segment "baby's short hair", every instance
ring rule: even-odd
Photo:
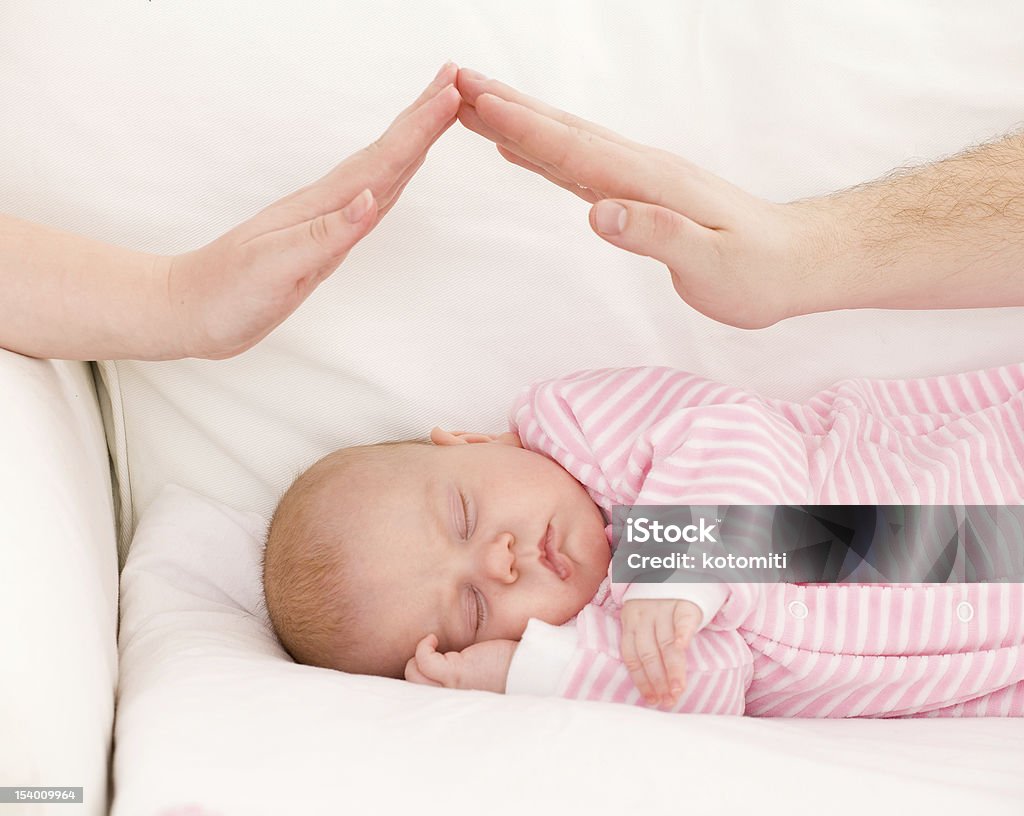
[[[277,637],[296,662],[358,673],[379,673],[360,659],[358,643],[372,634],[359,629],[356,605],[358,588],[351,583],[352,561],[361,556],[355,549],[354,532],[345,528],[344,521],[327,513],[324,492],[329,485],[344,487],[355,479],[365,478],[368,469],[387,465],[390,458],[407,446],[431,443],[417,439],[339,449],[320,459],[297,477],[279,501],[268,528],[263,559],[263,577],[267,610]]]

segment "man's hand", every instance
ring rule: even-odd
[[[686,688],[686,651],[693,635],[702,620],[702,613],[699,607],[689,601],[668,599],[640,599],[625,601],[621,614],[622,632],[621,650],[623,661],[634,683],[649,704],[672,705]]]
[[[404,111],[377,141],[345,160],[321,179],[275,203],[209,245],[169,260],[166,289],[168,306],[181,328],[182,355],[215,359],[227,358],[250,348],[282,322],[340,265],[354,245],[369,233],[394,204],[436,140],[454,121],[460,97],[453,84],[458,66],[447,64],[419,98]]]
[[[590,226],[612,245],[664,262],[679,296],[704,315],[740,328],[761,328],[792,316],[848,308],[914,309],[1024,306],[1024,138],[1022,131],[943,160],[830,195],[781,204],[755,197],[678,155],[631,141],[610,130],[538,101],[500,82],[462,68],[456,81],[463,100],[457,116],[465,127],[493,141],[504,158],[543,177],[591,203]]]
[[[800,276],[813,262],[806,251],[809,241],[817,241],[818,225],[810,220],[794,218],[786,207],[755,197],[678,155],[629,140],[610,130],[550,106],[497,81],[463,68],[458,73],[458,87],[463,100],[457,116],[465,127],[493,141],[504,159],[538,174],[592,204],[590,226],[606,241],[629,251],[658,259],[668,267],[676,293],[696,309],[718,321],[745,328],[762,328],[792,315]]]
[[[492,640],[474,644],[459,652],[440,653],[436,651],[438,639],[432,634],[425,637],[418,643],[414,657],[407,662],[404,679],[415,683],[452,688],[484,690],[504,694],[510,665],[519,642],[508,640]]]

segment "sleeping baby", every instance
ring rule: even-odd
[[[846,380],[800,404],[767,398],[666,367],[589,371],[527,387],[510,410],[510,432],[495,436],[434,429],[429,440],[341,449],[319,460],[294,482],[279,502],[268,532],[263,570],[268,611],[282,644],[297,662],[435,685],[622,702],[674,711],[796,717],[1024,716],[1024,583],[886,584],[617,583],[611,579],[611,508],[618,504],[1012,504],[1024,501],[1024,364],[970,373],[907,381]]]

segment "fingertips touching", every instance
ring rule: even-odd
[[[458,71],[458,66],[449,61],[444,64],[424,90],[420,94],[415,101],[406,107],[396,118],[396,122],[408,117],[413,112],[437,95],[440,90],[444,89],[447,85],[454,84]]]
[[[526,108],[538,114],[582,131],[586,131],[609,141],[635,150],[648,151],[652,149],[634,142],[607,128],[555,107],[523,93],[500,81],[488,78],[472,69],[463,68],[458,71],[457,85],[467,105],[475,106],[480,95],[486,93]]]
[[[436,87],[443,87],[446,85],[455,83],[460,70],[457,64],[449,60],[440,68],[430,84]]]
[[[463,67],[458,70],[457,75],[456,83],[460,93],[469,105],[474,104],[478,95],[483,92],[484,86],[488,82],[488,78],[482,74],[474,70]]]

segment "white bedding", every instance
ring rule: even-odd
[[[1009,1],[981,5],[929,3],[659,2],[522,1],[515,4],[220,0],[196,4],[101,0],[81,5],[8,0],[0,5],[1,210],[139,248],[171,252],[195,248],[372,140],[449,58],[635,138],[675,151],[759,195],[785,201],[873,178],[901,162],[933,159],[1021,123],[1024,7]],[[457,127],[443,137],[385,221],[295,315],[252,351],[229,361],[103,365],[112,400],[107,425],[120,490],[122,559],[138,520],[170,481],[262,517],[301,468],[336,446],[423,434],[435,423],[499,431],[511,396],[527,381],[587,367],[664,363],[795,400],[846,376],[919,376],[1019,362],[1024,342],[1024,309],[927,313],[859,311],[806,317],[755,333],[719,326],[680,303],[658,263],[613,250],[590,233],[581,201],[500,159],[491,145]],[[1010,772],[1022,765],[1023,722],[769,722],[666,717],[593,704],[449,694],[292,666],[227,606],[222,631],[182,607],[165,629],[151,619],[146,640],[125,646],[117,737],[116,814],[156,814],[173,796],[191,796],[226,813],[331,812],[352,806],[418,810],[433,796],[500,811],[571,811],[656,802],[674,810],[691,801],[717,812],[802,812],[818,806],[849,813],[926,805],[936,812],[1019,813],[1022,791]],[[595,758],[621,772],[597,785],[583,780]],[[283,805],[288,792],[310,797],[302,808]],[[237,638],[260,653],[239,655]],[[615,751],[600,738],[616,732]]]
[[[85,788],[84,805],[70,808],[63,802],[58,810],[85,816],[100,816],[108,811],[107,779],[118,672],[116,631],[118,576],[115,521],[108,454],[90,366],[79,362],[29,359],[0,348],[0,786],[68,785]],[[0,814],[46,816],[46,804],[0,804]]]
[[[1019,720],[804,721],[665,714],[624,706],[429,688],[387,679],[353,676],[292,663],[276,642],[263,611],[259,560],[266,521],[257,514],[240,512],[171,484],[145,512],[122,577],[121,666],[115,761],[116,796],[113,816],[134,816],[198,804],[207,813],[246,815],[433,812],[508,814],[587,812],[663,814],[747,813],[756,806],[766,813],[895,814],[909,808],[932,814],[1019,814],[1024,795],[1024,747]]]

